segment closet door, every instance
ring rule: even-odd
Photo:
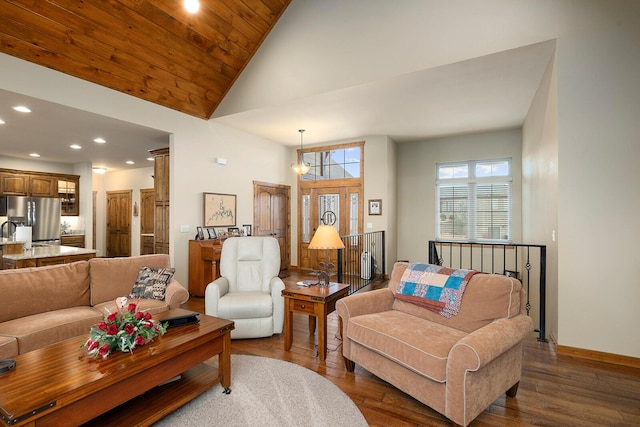
[[[290,265],[290,187],[288,186],[258,182],[254,182],[254,214],[253,235],[260,236],[271,236],[277,239],[280,247],[281,255],[281,265],[280,270],[288,270]]]

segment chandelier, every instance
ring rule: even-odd
[[[303,143],[303,133],[306,131],[303,129],[299,129],[300,135],[300,150],[299,163],[291,165],[293,171],[299,175],[303,175],[307,173],[310,169],[310,164],[304,162]]]

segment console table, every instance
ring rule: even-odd
[[[222,248],[222,244],[221,240],[212,239],[208,240],[189,240],[189,267],[188,288],[190,295],[204,297],[206,286],[211,282],[220,276],[219,262]]]

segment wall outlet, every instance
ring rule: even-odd
[[[373,228],[373,224],[369,222],[368,224],[367,222],[367,229],[371,229]]]
[[[180,232],[183,233],[188,233],[190,230],[190,226],[188,225],[181,225],[180,228]]]

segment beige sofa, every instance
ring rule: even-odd
[[[469,280],[463,295],[458,315],[448,318],[415,304],[396,298],[395,292],[409,263],[397,262],[394,267],[388,288],[353,295],[339,300],[336,305],[343,329],[343,354],[347,370],[352,371],[357,364],[442,414],[457,424],[466,426],[503,393],[514,398],[521,375],[522,342],[533,329],[532,322],[525,312],[526,296],[519,280],[503,276],[477,273]]]
[[[115,298],[129,295],[141,267],[168,268],[170,264],[169,256],[160,254],[123,258],[98,258],[66,264],[24,269],[0,270],[0,359],[14,356],[73,337],[89,333],[90,327],[101,320],[106,312],[116,310]],[[178,307],[189,299],[188,291],[173,278],[167,287],[164,300],[148,299],[137,300],[140,309],[156,313]]]

